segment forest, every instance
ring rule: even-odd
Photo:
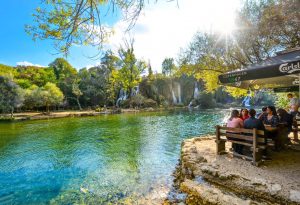
[[[98,60],[99,66],[88,68],[74,68],[65,58],[57,58],[46,67],[22,66],[13,67],[6,65],[0,65],[0,111],[6,113],[13,113],[14,111],[41,110],[47,111],[61,109],[97,109],[104,106],[132,108],[139,107],[175,106],[199,105],[203,108],[213,107],[218,104],[224,104],[240,102],[243,96],[249,95],[249,91],[236,88],[222,86],[218,84],[217,76],[222,73],[247,66],[273,56],[278,52],[300,46],[300,15],[298,10],[300,2],[296,0],[266,0],[264,1],[246,1],[238,13],[236,21],[238,29],[229,35],[213,32],[200,32],[196,33],[188,46],[182,49],[176,58],[166,57],[162,64],[162,73],[153,72],[151,62],[147,62],[142,59],[137,59],[134,52],[134,39],[130,39],[127,43],[116,52],[110,50],[102,51],[103,55]],[[69,44],[59,50],[66,55],[71,44],[76,42],[70,42],[70,36],[78,36],[81,31],[73,29],[68,38],[61,35],[58,30],[51,29],[63,24],[63,20],[60,14],[55,20],[48,21],[53,13],[42,12],[37,9],[36,19],[44,19],[44,22],[36,21],[43,25],[27,26],[27,32],[37,38],[36,32],[47,35],[46,37],[40,35],[40,39],[51,38]],[[253,92],[253,104],[271,104],[274,100],[274,96],[267,93]],[[55,10],[55,6],[53,12],[60,12]],[[72,13],[65,13],[66,16]]]

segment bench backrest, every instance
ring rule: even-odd
[[[236,128],[224,127],[220,126],[216,126],[216,136],[217,140],[220,140],[222,135],[228,138],[241,140],[248,141],[244,143],[247,143],[252,144],[258,142],[264,142],[264,131],[262,130],[252,129]]]

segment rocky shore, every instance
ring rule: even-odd
[[[230,154],[216,155],[216,148],[214,136],[208,136],[206,137],[197,137],[183,141],[182,145],[180,162],[174,174],[175,176],[174,186],[178,193],[186,196],[180,200],[175,197],[169,197],[164,204],[220,204],[224,205],[259,204],[300,204],[300,153],[299,144],[296,142],[285,150],[277,153],[271,152],[272,161],[266,161],[259,167],[255,167],[248,161],[242,159],[234,158]],[[231,146],[230,143],[226,143],[227,149]]]

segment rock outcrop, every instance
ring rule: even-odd
[[[274,153],[274,157],[272,161],[264,163],[261,167],[255,167],[248,161],[240,159],[234,158],[228,154],[216,156],[214,137],[200,137],[183,141],[180,162],[175,173],[175,186],[178,190],[188,195],[183,202],[187,204],[280,204],[300,204],[300,179],[299,175],[300,165],[300,159],[295,157],[296,152],[292,150],[287,150],[281,153]],[[177,204],[170,201],[168,201],[172,204]]]

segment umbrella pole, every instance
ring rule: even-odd
[[[299,88],[298,93],[299,91],[298,100],[300,97],[300,72],[299,75],[298,82]]]

